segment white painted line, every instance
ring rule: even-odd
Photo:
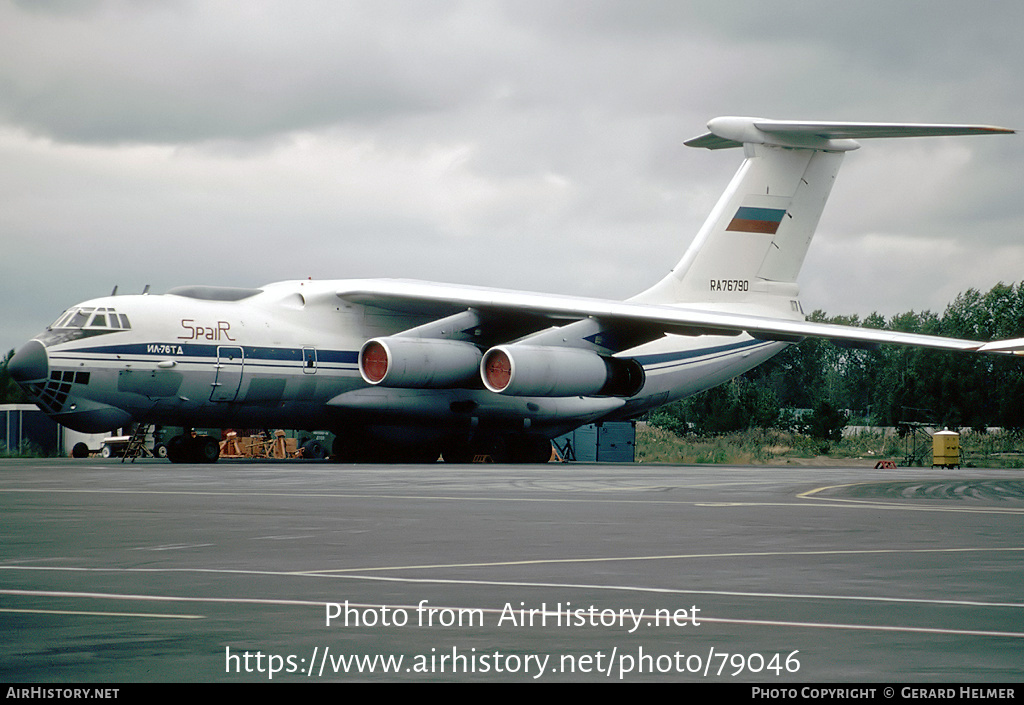
[[[0,613],[45,614],[67,616],[91,616],[114,617],[150,618],[163,619],[204,619],[202,615],[165,614],[155,613],[109,612],[61,610],[28,609],[0,608]]]
[[[892,554],[977,553],[1000,552],[1024,552],[1024,547],[1010,547],[994,548],[973,548],[904,549],[900,548],[876,549],[741,552],[654,555],[650,556],[627,556],[576,558],[532,559],[512,561],[436,564],[416,564],[410,565],[331,569],[320,571],[293,571],[299,575],[308,574],[327,575],[331,574],[428,569],[482,567],[504,567],[508,566],[583,563],[597,563],[719,558],[742,558],[793,556]]]

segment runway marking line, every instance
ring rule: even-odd
[[[982,630],[966,630],[931,627],[803,622],[793,622],[778,620],[737,619],[702,616],[700,622],[705,623],[797,628],[871,631],[1013,638],[1024,638],[1024,633]],[[268,603],[289,606],[313,606],[320,608],[325,603],[296,600],[260,600],[249,598],[207,598],[86,593],[40,591],[0,590],[0,593],[14,594],[130,600],[227,603],[231,604]],[[98,616],[153,617],[192,619],[201,617],[193,615],[166,615],[135,613],[33,610],[25,609],[0,609],[0,612]],[[505,609],[489,608],[460,608],[432,605],[431,609],[471,609],[485,613],[503,614]],[[349,606],[359,609],[380,609],[383,605],[349,602]],[[407,605],[389,604],[389,608],[395,609],[416,610],[418,605]],[[552,617],[558,613],[548,611]]]
[[[1024,602],[986,602],[974,600],[819,594],[734,591],[616,585],[495,580],[436,578],[413,578],[373,575],[305,573],[216,569],[149,568],[74,568],[7,566],[25,570],[85,572],[149,573],[192,572],[200,573],[286,576],[319,577],[385,582],[424,584],[450,584],[553,589],[589,589],[593,590],[739,597],[902,603],[978,607],[1024,608]],[[321,605],[319,601],[259,598],[217,598],[177,597],[35,590],[0,589],[0,593],[19,596],[44,596],[110,599],[134,599],[156,601],[177,601],[245,603],[283,605]]]
[[[400,577],[351,575],[324,576],[332,578],[387,582],[423,584],[447,584],[529,588],[589,590],[730,597],[794,599],[808,600],[869,602],[918,604],[943,606],[1008,608],[1017,609],[1024,608],[1024,602],[985,602],[974,600],[963,600],[928,598],[904,598],[898,597],[785,593],[736,591],[613,585],[561,583],[432,578],[404,578]]]
[[[301,606],[323,608],[324,601],[289,600],[254,598],[225,598],[170,596],[62,591],[7,589],[0,589],[0,594],[21,597],[41,597],[135,601],[185,603],[253,604],[258,605]],[[89,611],[69,610],[56,610],[21,608],[0,608],[0,613],[44,614],[86,616],[127,617],[175,619],[206,619],[204,615]]]
[[[644,498],[632,499],[586,499],[519,497],[498,497],[482,495],[353,493],[329,492],[282,492],[167,490],[104,489],[30,488],[0,488],[0,493],[47,494],[152,495],[228,497],[273,497],[303,499],[314,497],[320,498],[403,500],[410,500],[524,502],[580,502],[694,504],[693,500],[653,500]],[[564,492],[574,494],[586,493],[627,492],[659,492],[670,490],[702,489],[715,487],[777,484],[766,480],[753,482],[707,483],[665,485],[610,487],[606,486],[570,489],[546,487],[538,488],[509,486],[510,490],[538,490]],[[781,506],[792,505],[792,502],[775,502]]]
[[[139,618],[174,619],[204,619],[203,615],[189,615],[158,613],[109,612],[70,610],[28,609],[10,608],[0,608],[0,613],[29,614],[70,616],[128,617]]]
[[[315,574],[322,575],[353,572],[394,571],[424,569],[487,567],[576,563],[588,563],[675,560],[683,559],[794,556],[889,554],[964,553],[987,552],[1024,552],[1024,547],[986,547],[976,548],[901,549],[897,548],[834,550],[800,551],[729,552],[724,553],[690,554],[675,554],[651,556],[631,556],[545,559],[464,563],[345,568],[309,571],[290,571],[291,574],[302,575]]]
[[[823,629],[873,631],[935,634],[963,636],[976,636],[1018,638],[1024,638],[1024,633],[977,630],[967,630],[921,627],[907,627],[884,625],[863,625],[831,623],[786,622],[769,620],[737,620],[701,617],[701,621],[747,625],[770,626]]]
[[[814,495],[825,490],[876,484],[876,481],[817,487],[795,495],[795,501],[726,501],[722,502],[644,497],[640,498],[621,499],[553,497],[498,497],[468,494],[464,495],[439,494],[435,495],[419,494],[266,492],[227,492],[167,490],[83,489],[49,488],[44,489],[24,488],[0,488],[0,493],[128,494],[229,497],[277,497],[299,499],[312,497],[323,498],[417,501],[455,501],[549,503],[657,504],[694,506],[716,508],[768,506],[809,507],[807,500],[858,508],[865,508],[897,511],[948,512],[1002,514],[1024,514],[1024,508],[980,507],[958,507],[904,504],[893,501],[823,497]],[[668,490],[704,489],[712,487],[775,484],[779,481],[753,481],[749,482],[705,482],[690,484],[567,489],[540,488],[547,491],[574,494],[588,493],[637,492],[661,493]]]

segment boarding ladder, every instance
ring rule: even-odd
[[[122,455],[121,462],[124,463],[126,459],[130,457],[133,463],[136,457],[141,455],[146,456],[153,457],[153,453],[146,446],[146,439],[152,424],[148,423],[140,422],[136,426],[134,431]]]

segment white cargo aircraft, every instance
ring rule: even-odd
[[[512,462],[547,461],[552,438],[585,423],[632,418],[667,402],[714,387],[750,369],[807,335],[850,344],[893,343],[959,351],[999,351],[980,342],[806,322],[795,281],[845,152],[858,148],[856,139],[869,138],[1013,133],[992,126],[809,122],[723,116],[708,122],[709,132],[685,143],[714,150],[742,146],[746,159],[680,261],[664,279],[625,302],[401,280],[287,281],[252,289],[192,286],[173,289],[162,295],[123,295],[90,300],[68,309],[47,330],[20,348],[8,367],[11,375],[59,423],[83,432],[101,432],[140,422],[192,427],[282,427],[336,432],[334,455],[341,460],[466,461],[479,452]],[[219,453],[216,439],[187,432],[167,445],[172,462],[215,461]]]

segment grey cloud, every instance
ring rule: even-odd
[[[226,138],[259,138],[263,135],[347,122],[359,123],[437,109],[458,101],[480,81],[479,68],[464,56],[464,40],[448,36],[450,11],[423,12],[416,3],[304,3],[255,7],[236,3],[170,3],[138,6],[122,2],[106,2],[89,13],[50,15],[20,12],[10,7],[3,13],[0,58],[0,116],[5,122],[62,140],[90,142],[174,142]]]
[[[752,114],[778,118],[982,122],[1024,127],[1017,77],[1024,66],[1023,5],[1017,2],[773,3],[571,0],[321,2],[56,0],[0,5],[0,235],[5,241],[0,276],[20,318],[5,321],[3,351],[16,346],[57,314],[50,307],[109,292],[197,282],[249,286],[291,277],[404,276],[590,295],[629,296],[655,280],[674,264],[740,163],[740,151],[714,153],[681,146],[717,114]],[[1024,266],[1019,178],[1024,137],[966,139],[966,161],[951,161],[942,142],[880,141],[848,156],[803,275],[806,307],[865,314],[880,303],[941,309],[949,289],[986,288]],[[127,272],[109,267],[128,242],[140,266]],[[42,266],[48,279],[46,302],[35,294]]]

